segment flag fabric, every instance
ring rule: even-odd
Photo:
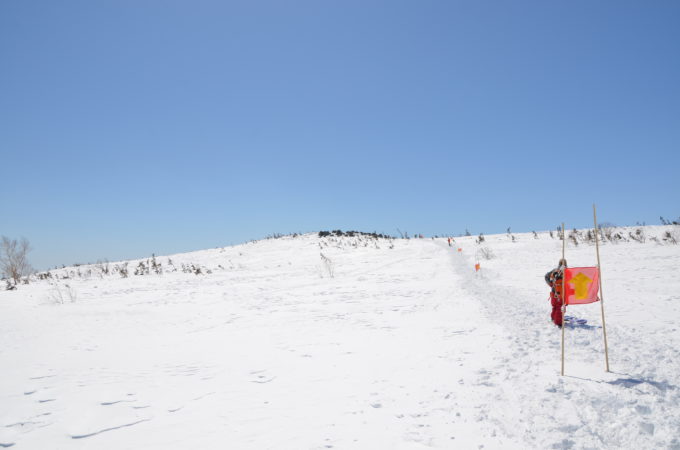
[[[565,269],[564,277],[565,283],[565,305],[582,304],[586,304],[599,301],[598,293],[599,289],[599,271],[597,267],[576,267]]]

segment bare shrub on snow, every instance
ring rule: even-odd
[[[108,275],[110,272],[110,268],[108,260],[103,260],[105,261],[97,261],[97,262],[94,267],[99,273],[100,278],[103,278],[104,275]]]
[[[633,232],[629,232],[629,237],[635,241],[640,243],[644,243],[646,240],[645,231],[641,228],[637,228],[633,234]]]
[[[661,216],[660,215],[660,220],[663,226],[664,225],[680,225],[680,216],[678,219],[674,220],[668,220],[663,218],[665,217]]]
[[[114,266],[114,273],[118,272],[122,278],[128,278],[129,274],[128,267],[128,262],[124,262],[123,264]]]
[[[583,241],[590,244],[594,244],[595,240],[596,234],[594,229],[588,229],[584,237],[583,236]]]
[[[59,283],[55,283],[49,293],[49,297],[51,301],[57,304],[64,304],[68,302],[72,303],[77,300],[77,291],[73,287],[68,284],[60,285]]]
[[[152,270],[157,274],[160,275],[163,273],[162,267],[162,263],[156,261],[155,254],[152,254],[152,257],[150,265]]]
[[[616,243],[626,241],[624,237],[621,233],[616,231],[616,227],[610,223],[606,222],[599,225],[600,236],[602,243],[608,241],[612,243]]]
[[[148,275],[149,273],[149,265],[144,263],[143,261],[140,261],[137,267],[134,272],[134,275],[139,275],[137,276],[144,275]]]
[[[2,236],[0,243],[0,270],[4,276],[13,280],[16,286],[22,277],[30,274],[33,270],[28,262],[27,255],[31,248],[29,241],[25,237],[19,241]]]
[[[334,278],[334,268],[335,270],[334,264],[331,259],[320,253],[322,264],[328,274],[330,278]]]
[[[680,239],[679,233],[675,230],[672,231],[668,230],[663,234],[662,240],[670,244],[677,244],[679,239]]]
[[[490,260],[494,258],[496,256],[495,255],[492,250],[488,247],[481,247],[479,250],[479,255],[486,260]]]
[[[579,232],[575,229],[574,229],[569,233],[568,238],[574,245],[574,246],[578,246],[578,240],[580,236]]]

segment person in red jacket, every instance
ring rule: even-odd
[[[563,299],[562,293],[563,285],[563,276],[564,270],[567,266],[567,263],[565,259],[561,259],[558,264],[558,267],[548,272],[545,276],[546,283],[551,287],[550,298],[552,309],[551,318],[556,325],[561,328],[563,321],[562,313]]]

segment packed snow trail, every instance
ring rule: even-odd
[[[506,430],[513,430],[508,437],[516,440],[523,439],[528,447],[540,448],[680,448],[680,390],[678,383],[680,376],[680,353],[677,346],[677,328],[670,324],[668,339],[661,341],[636,333],[636,317],[610,322],[608,328],[611,373],[605,373],[603,341],[599,304],[571,306],[568,313],[588,316],[588,325],[565,328],[566,368],[564,377],[560,377],[560,331],[549,319],[550,305],[547,299],[548,288],[543,281],[543,274],[548,271],[560,256],[557,244],[552,252],[524,252],[521,245],[511,245],[508,249],[509,255],[497,264],[483,262],[479,273],[472,271],[478,246],[468,239],[463,253],[454,258],[454,265],[464,290],[470,297],[478,300],[492,318],[503,325],[504,332],[494,337],[510,343],[511,353],[500,357],[505,369],[499,383],[506,389],[504,404],[515,405],[516,411],[497,415]],[[567,253],[587,266],[593,249],[572,249]],[[616,265],[604,266],[605,281],[612,281],[611,290],[620,280],[616,275]],[[627,304],[610,302],[609,309],[644,307],[635,299]],[[673,256],[676,262],[680,262],[677,251],[662,251]],[[511,287],[504,283],[513,277],[525,283],[515,281]],[[660,326],[656,323],[647,326]]]

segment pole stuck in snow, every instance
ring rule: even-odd
[[[605,353],[606,371],[609,372],[608,350],[606,329],[604,307],[603,302],[602,279],[601,269],[600,265],[599,242],[599,232],[596,213],[596,207],[593,203],[593,212],[595,232],[596,249],[597,259],[597,264],[599,275],[599,289],[601,309],[604,343]]]
[[[562,323],[561,330],[562,328],[561,347],[561,375],[564,376],[564,344],[565,326],[564,319],[566,311],[565,296],[565,277],[563,271],[562,278],[562,291],[561,295],[562,307]],[[565,230],[564,223],[562,223],[562,260],[566,259],[565,258],[565,245],[566,241],[565,236]]]

